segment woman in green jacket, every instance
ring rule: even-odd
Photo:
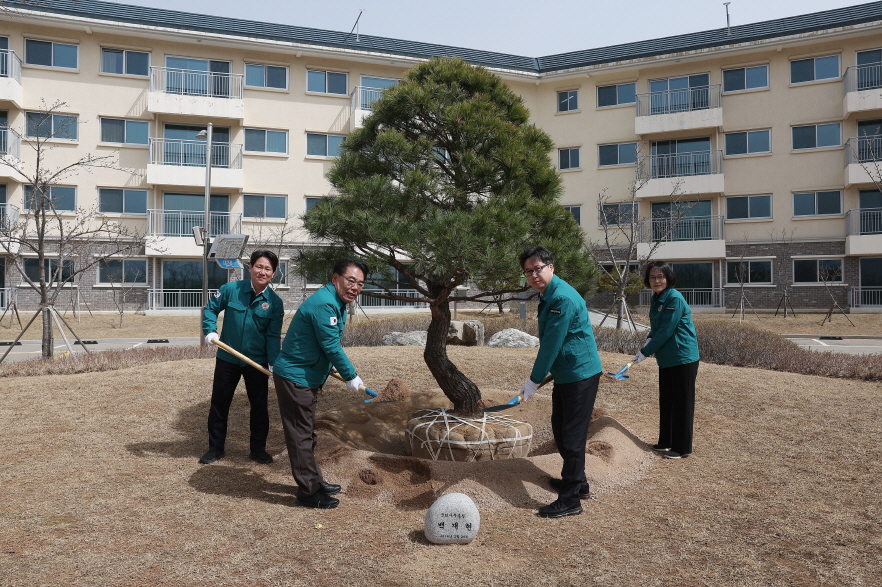
[[[644,347],[635,355],[635,361],[639,363],[648,356],[655,355],[659,368],[659,399],[660,427],[658,443],[652,449],[663,453],[664,458],[675,459],[688,457],[692,451],[695,398],[695,383],[700,359],[696,332],[689,307],[681,293],[673,288],[676,282],[676,276],[670,265],[663,261],[654,261],[647,265],[644,275],[644,284],[653,291],[650,309],[650,332]]]

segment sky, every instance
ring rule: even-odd
[[[307,0],[124,0],[122,3],[346,32],[351,30],[362,8],[359,33],[535,57],[725,27],[726,8],[721,0],[575,0],[563,1],[515,0]],[[728,7],[732,26],[860,4],[859,0],[731,0]]]

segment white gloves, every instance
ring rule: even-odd
[[[639,363],[646,359],[646,358],[647,357],[642,354],[643,353],[638,351],[634,358],[634,362]]]
[[[215,340],[219,340],[219,336],[216,332],[212,332],[208,334],[207,334],[204,339],[206,347],[207,346],[212,346],[212,341]]]
[[[521,389],[520,393],[523,397],[523,401],[527,401],[531,396],[535,394],[539,387],[539,384],[533,382],[528,379]]]
[[[364,384],[360,377],[356,376],[354,379],[346,381],[346,386],[349,391],[357,393],[360,392],[359,387],[364,385]]]

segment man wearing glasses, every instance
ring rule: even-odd
[[[288,329],[279,355],[274,365],[274,382],[293,476],[298,486],[296,501],[301,506],[326,509],[335,508],[340,501],[332,496],[341,490],[340,485],[325,482],[314,456],[316,441],[314,426],[318,390],[323,386],[333,366],[346,381],[347,389],[357,393],[363,384],[341,346],[346,316],[346,306],[357,298],[364,284],[367,268],[362,261],[351,259],[340,259],[334,265],[331,281],[301,304]]]
[[[550,371],[554,379],[551,420],[553,436],[559,453],[563,459],[561,478],[552,478],[549,485],[558,492],[558,498],[548,506],[543,506],[538,512],[541,517],[554,518],[579,514],[583,511],[580,501],[589,497],[589,486],[585,473],[585,453],[588,430],[601,372],[601,366],[585,301],[573,287],[554,274],[553,260],[550,251],[540,245],[525,250],[520,256],[520,263],[529,285],[539,292],[538,320],[540,347],[530,377],[520,391],[525,402],[537,391],[539,384]]]

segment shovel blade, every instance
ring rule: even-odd
[[[520,395],[514,397],[506,403],[484,408],[483,412],[496,412],[508,409],[515,406],[520,405],[522,398]]]

